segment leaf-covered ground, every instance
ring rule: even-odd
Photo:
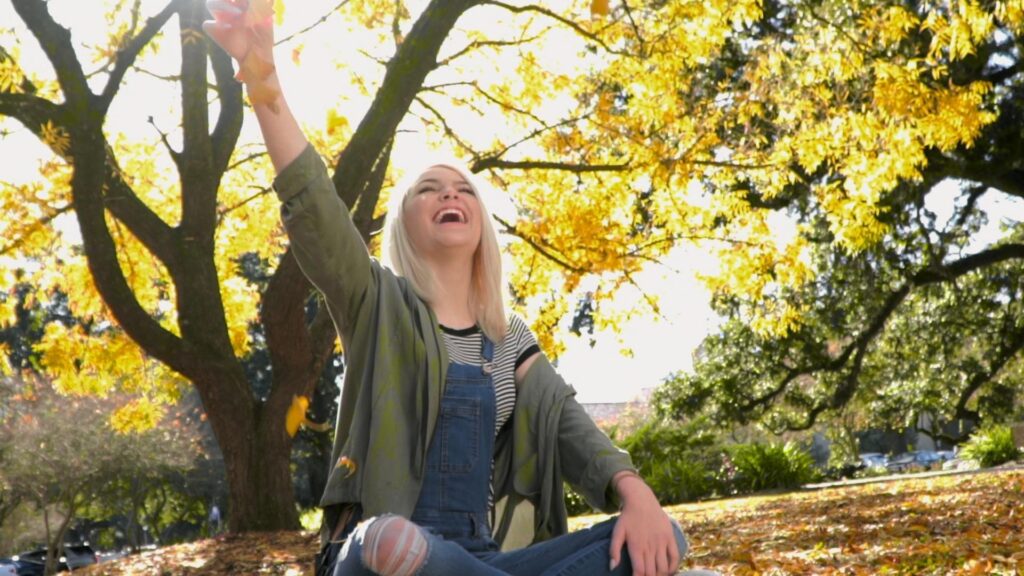
[[[778,495],[724,500],[671,507],[668,511],[682,523],[692,543],[687,566],[710,568],[732,575],[779,574],[1024,575],[1024,469],[975,474],[912,479]],[[198,575],[231,574],[310,574],[317,538],[311,533],[274,533],[240,536],[229,536],[163,549],[91,568],[83,574],[176,574]],[[575,529],[602,519],[601,515],[573,519]]]
[[[152,551],[89,567],[75,573],[88,576],[103,575],[119,576],[138,575],[181,575],[198,576],[271,574],[293,576],[312,575],[313,557],[317,550],[319,539],[314,532],[270,532],[240,535],[224,535],[192,543],[166,547]]]

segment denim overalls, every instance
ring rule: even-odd
[[[607,520],[591,527],[512,552],[500,552],[491,535],[489,522],[490,494],[496,411],[495,391],[491,375],[494,345],[486,336],[482,336],[482,366],[453,363],[449,365],[438,421],[428,450],[425,475],[419,500],[410,519],[424,530],[430,548],[426,560],[416,573],[420,576],[569,576],[626,575],[633,572],[625,549],[622,554],[623,560],[614,571],[608,572],[610,538],[616,519]],[[374,574],[363,565],[361,559],[366,523],[355,526],[358,514],[343,533],[348,537],[339,554],[333,576],[370,576]],[[685,554],[685,539],[676,524],[676,537],[681,552]]]
[[[489,503],[495,434],[496,400],[492,377],[494,345],[486,336],[482,336],[481,366],[453,363],[449,366],[437,424],[427,455],[425,476],[418,502],[410,519],[419,526],[429,529],[447,540],[453,541],[472,551],[496,550],[497,546],[491,538],[489,523]]]

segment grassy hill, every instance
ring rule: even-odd
[[[1007,575],[1024,574],[1024,471],[1018,469],[962,475],[912,479],[778,495],[729,499],[668,507],[669,513],[681,521],[691,540],[690,567],[712,568],[727,574],[748,575],[763,574],[924,575],[928,574]],[[294,532],[222,537],[163,549],[92,567],[80,574],[152,574],[159,575],[284,574],[297,576],[310,574],[317,541],[315,534]],[[570,527],[577,529],[602,519],[604,515],[573,518]]]

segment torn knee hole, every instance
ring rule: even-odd
[[[383,516],[372,521],[366,530],[363,548],[363,562],[367,568],[382,576],[413,576],[427,558],[427,541],[418,527],[413,523],[399,516]]]

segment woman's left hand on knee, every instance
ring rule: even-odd
[[[675,574],[681,561],[679,549],[671,520],[661,507],[656,497],[643,481],[638,478],[635,480],[629,479],[630,486],[623,485],[627,481],[620,482],[620,496],[624,505],[612,533],[610,554],[612,570],[621,562],[621,554],[624,546],[628,553],[633,569],[633,576],[663,576]]]

